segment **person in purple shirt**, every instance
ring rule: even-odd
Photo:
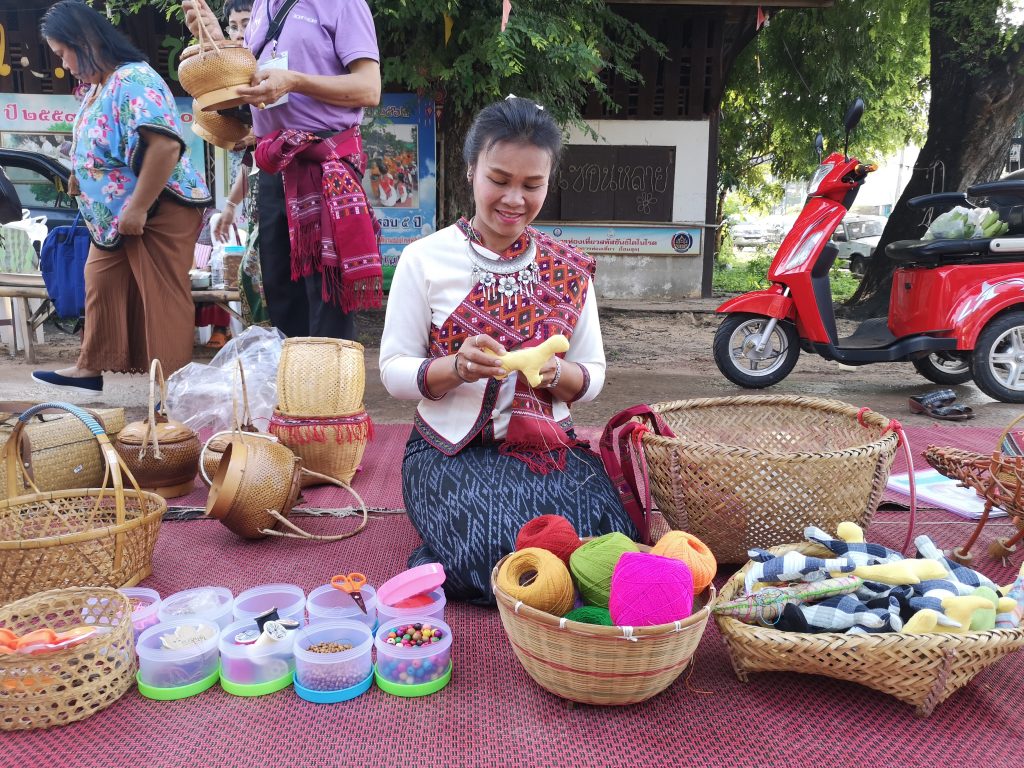
[[[259,206],[260,256],[268,308],[273,324],[289,336],[323,336],[351,339],[355,338],[355,309],[380,305],[379,257],[375,242],[376,222],[358,183],[352,188],[347,177],[361,179],[361,140],[358,131],[365,107],[378,105],[381,93],[379,54],[373,18],[365,0],[255,0],[244,40],[261,65],[248,86],[237,91],[252,108],[253,129],[258,141],[257,164],[284,171],[259,173]],[[300,213],[295,179],[314,171],[318,187],[325,145],[339,150],[330,159],[345,161],[337,168],[324,163],[324,179],[337,180],[336,171],[345,183],[346,197],[322,197],[319,213]],[[224,39],[218,20],[204,0],[184,0],[182,6],[190,32],[198,37],[200,22],[213,40]],[[360,237],[351,236],[351,222],[360,221]],[[351,243],[359,243],[359,253],[351,252]]]

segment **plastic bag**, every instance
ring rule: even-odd
[[[265,432],[277,402],[276,379],[284,336],[277,328],[265,328],[253,326],[229,341],[208,364],[191,362],[168,377],[168,410],[196,432],[205,429],[215,432],[232,429],[232,391],[235,387],[240,419],[243,407],[241,387],[237,374],[236,359],[240,359],[244,372],[250,412],[256,426]]]
[[[1000,222],[997,213],[988,208],[968,208],[957,206],[935,218],[924,235],[921,239],[968,239],[992,237],[1006,231]]]

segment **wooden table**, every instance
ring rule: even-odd
[[[35,363],[35,357],[33,337],[35,331],[53,312],[41,275],[31,274],[0,274],[0,298],[12,298],[12,319],[2,320],[0,324],[11,324],[14,331],[13,340],[10,350],[11,358],[16,357],[19,335],[22,340],[26,362]],[[240,301],[239,291],[235,289],[224,289],[220,290],[195,290],[191,291],[194,304],[212,303],[226,310],[234,317],[243,322],[241,314],[232,307],[231,303]],[[41,299],[45,301],[34,313],[29,310],[28,299]]]

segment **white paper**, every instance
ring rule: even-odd
[[[927,504],[950,511],[961,517],[977,520],[982,516],[985,502],[973,489],[960,486],[956,480],[944,476],[934,469],[915,471],[916,492],[919,504]],[[891,475],[887,483],[888,489],[910,496],[909,476],[906,472],[901,474]],[[993,508],[989,518],[1005,517],[1006,513],[998,508]]]

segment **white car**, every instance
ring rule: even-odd
[[[753,222],[741,222],[730,226],[730,232],[733,244],[737,249],[748,248],[756,248],[766,246],[769,241],[769,235],[767,227],[761,223]]]
[[[832,237],[832,241],[839,251],[837,263],[848,268],[851,273],[863,277],[886,224],[887,219],[881,216],[848,214],[838,226]]]

